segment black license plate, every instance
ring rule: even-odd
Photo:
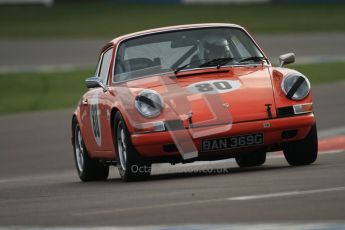
[[[255,133],[257,134],[252,134],[237,136],[227,137],[209,140],[203,140],[202,143],[202,148],[201,148],[203,152],[212,151],[217,151],[221,150],[237,148],[253,146],[260,145],[264,144],[264,137],[263,133]]]

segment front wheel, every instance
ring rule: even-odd
[[[134,181],[143,180],[149,177],[151,173],[151,163],[147,161],[142,157],[138,153],[132,144],[131,141],[130,135],[123,118],[119,111],[115,116],[115,120],[114,125],[115,123],[114,131],[115,145],[117,161],[117,166],[121,177],[123,181]]]
[[[303,165],[307,165],[312,163],[317,159],[318,151],[318,144],[317,131],[316,124],[314,124],[311,129],[307,136],[303,139],[299,141],[295,141],[290,143],[286,143],[283,147],[283,151],[286,159],[290,165],[294,166]]]
[[[77,170],[79,177],[83,182],[92,181],[106,180],[108,178],[109,172],[109,167],[102,164],[97,160],[95,159],[91,159],[89,156],[82,137],[80,127],[78,123],[77,122],[74,126],[73,140],[74,154],[75,161]]]

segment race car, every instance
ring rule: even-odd
[[[102,49],[94,76],[86,79],[86,85],[89,90],[81,97],[72,119],[72,141],[77,172],[82,181],[107,180],[109,173],[109,166],[117,166],[121,178],[125,181],[142,180],[150,177],[152,163],[187,163],[204,160],[208,161],[229,158],[235,158],[239,167],[252,167],[264,164],[267,152],[283,150],[287,162],[292,166],[312,164],[316,159],[318,152],[316,120],[313,111],[313,102],[310,83],[307,77],[297,71],[282,67],[295,61],[294,53],[280,55],[280,67],[273,67],[270,61],[248,32],[240,25],[219,23],[184,25],[160,28],[138,32],[118,37],[106,44]]]

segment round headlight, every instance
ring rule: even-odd
[[[288,98],[294,100],[301,100],[305,98],[309,93],[311,88],[309,80],[303,75],[298,73],[292,73],[294,74],[289,74],[285,76],[282,82],[281,86],[283,91],[287,97]]]
[[[150,90],[146,89],[139,93],[135,100],[135,106],[139,113],[143,116],[147,118],[152,118],[158,116],[162,111],[164,107],[164,103],[162,98],[159,93],[153,90]]]

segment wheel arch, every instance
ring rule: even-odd
[[[130,133],[134,132],[133,131],[133,127],[130,123],[127,117],[126,118],[126,113],[125,113],[118,107],[114,106],[111,110],[110,122],[111,128],[112,133],[114,133],[114,128],[115,116],[117,112],[120,112],[124,120],[126,126]]]
[[[71,122],[71,134],[72,132],[71,138],[71,142],[74,147],[74,140],[75,130],[74,132],[75,128],[75,127],[78,121],[77,122],[77,118],[76,114],[73,114]]]
[[[117,107],[113,107],[111,110],[110,123],[111,127],[112,135],[114,135],[114,126],[115,124],[114,125],[115,120],[115,116],[117,112],[120,112],[121,113],[119,109]],[[114,136],[113,137],[114,139]]]

